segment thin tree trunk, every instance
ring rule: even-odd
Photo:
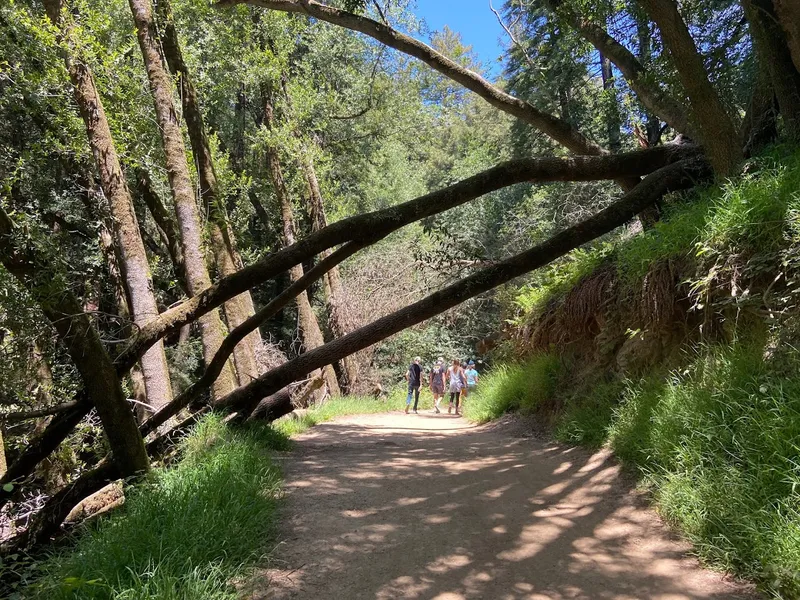
[[[79,301],[66,287],[58,294],[53,293],[53,285],[62,278],[50,268],[51,262],[34,255],[30,245],[22,247],[12,242],[17,234],[14,225],[5,212],[0,209],[0,260],[7,270],[26,287],[58,333],[81,377],[88,399],[94,406],[101,421],[116,463],[124,477],[149,470],[149,463],[143,441],[113,364],[88,316],[82,311]]]
[[[650,30],[650,22],[646,19],[637,14],[635,17],[637,29],[638,47],[638,60],[640,64],[645,65],[649,64],[652,56],[652,38]],[[645,131],[647,144],[646,147],[652,147],[659,144],[661,139],[661,125],[659,117],[651,109],[646,115]],[[691,135],[691,133],[675,126],[671,125],[676,132]],[[681,111],[685,128],[689,127],[688,117]]]
[[[786,35],[788,44],[795,67],[800,72],[800,4],[795,0],[774,0],[774,6]]]
[[[204,259],[200,217],[187,162],[186,151],[173,100],[171,78],[163,64],[151,8],[149,0],[129,0],[139,43],[147,73],[165,154],[168,177],[180,229],[187,284],[191,294],[195,295],[212,285]],[[218,312],[214,309],[199,320],[205,363],[209,364],[224,339],[225,331]],[[220,375],[213,387],[214,397],[221,397],[235,388],[235,372],[230,364]]]
[[[271,181],[276,195],[280,203],[284,242],[287,247],[295,244],[296,240],[293,212],[287,188],[284,180],[277,148],[269,146],[266,151],[266,157]],[[324,339],[315,314],[312,308],[307,292],[303,291],[296,298],[299,326],[305,351],[309,351],[324,345]],[[324,365],[321,370],[330,395],[339,395],[340,391],[334,370],[331,365]],[[263,97],[264,125],[269,129],[273,129],[274,119],[272,102],[269,91],[264,90]],[[297,263],[289,270],[291,282],[296,282],[304,276],[303,264]]]
[[[614,98],[605,98],[610,106],[606,106],[606,125],[609,149],[613,152],[619,152],[621,148],[621,139],[620,135],[621,121],[616,94],[616,86],[614,85],[612,63],[602,52],[599,52],[599,58],[601,70],[601,74],[604,91]]]
[[[741,0],[750,26],[753,40],[759,59],[756,64],[761,68],[765,66],[768,70],[786,132],[791,139],[800,141],[800,73],[793,63],[785,34],[781,27],[771,0]]]
[[[136,170],[136,187],[139,197],[143,200],[155,222],[164,243],[168,250],[176,277],[184,291],[188,292],[185,276],[186,267],[184,261],[179,229],[173,214],[171,214],[154,188],[149,172],[142,168]]]
[[[161,28],[161,36],[164,53],[170,70],[179,82],[183,112],[194,157],[197,163],[200,187],[201,205],[209,207],[211,245],[219,275],[224,278],[241,269],[242,263],[222,200],[219,196],[216,176],[210,147],[196,91],[182,53],[169,0],[157,0],[156,5]],[[239,384],[244,385],[258,376],[259,371],[256,359],[256,350],[261,344],[260,333],[256,330],[245,338],[234,350],[234,358]],[[229,328],[234,329],[255,313],[251,295],[249,291],[225,302],[223,308]]]
[[[719,96],[709,80],[701,57],[674,0],[643,0],[643,4],[661,32],[663,43],[670,52],[679,77],[689,96],[693,114],[702,143],[717,174],[724,177],[731,175],[736,171],[743,158],[737,128],[725,109]]]
[[[324,276],[323,281],[328,308],[330,329],[335,337],[342,337],[348,333],[354,328],[348,319],[345,295],[338,266],[334,266]],[[301,165],[309,190],[309,204],[313,233],[327,227],[327,218],[325,213],[323,199],[312,158],[305,152],[301,158]],[[341,360],[341,367],[345,377],[344,387],[352,394],[358,381],[358,366],[354,356],[347,356]],[[331,250],[327,250],[320,254],[322,259],[330,255]]]
[[[73,87],[74,96],[85,125],[102,189],[107,200],[119,259],[119,266],[125,281],[128,301],[135,324],[139,327],[143,327],[159,316],[147,257],[140,233],[132,201],[114,145],[110,128],[90,68],[75,54],[75,47],[71,23],[65,22],[62,30],[66,42],[64,57]],[[173,396],[163,343],[159,342],[153,346],[141,357],[140,362],[148,404],[157,410],[171,401]],[[59,26],[62,6],[61,0],[46,0],[47,13],[54,25]]]
[[[0,424],[0,479],[6,474],[7,470],[7,462],[2,427]]]
[[[755,153],[776,139],[778,135],[777,123],[778,109],[771,77],[765,65],[758,65],[749,104],[742,123],[740,139],[745,155],[749,156]]]

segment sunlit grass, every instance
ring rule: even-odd
[[[44,577],[27,591],[27,597],[40,599],[199,600],[232,600],[238,597],[230,582],[246,573],[269,552],[275,521],[275,510],[280,493],[280,474],[269,458],[272,449],[286,449],[287,439],[264,423],[241,429],[231,429],[217,416],[211,415],[200,422],[182,445],[182,458],[175,467],[156,470],[148,480],[126,490],[126,501],[123,508],[88,529],[78,537],[74,545],[55,554],[43,564]]]
[[[516,363],[502,366],[483,376],[475,393],[468,397],[464,413],[466,418],[478,423],[484,423],[497,418],[505,413],[514,411],[531,412],[554,395],[561,367],[561,363],[557,356],[549,354],[542,354],[525,363]]]
[[[320,423],[331,420],[339,416],[381,413],[405,409],[406,387],[396,387],[385,398],[379,398],[364,396],[345,396],[329,399],[320,406],[297,411],[275,421],[273,425],[277,432],[290,437],[297,435]],[[420,396],[419,408],[429,410],[434,406],[429,390],[423,389]]]

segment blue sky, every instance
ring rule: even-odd
[[[503,68],[496,60],[503,53],[504,33],[495,16],[489,8],[489,0],[416,0],[417,7],[414,12],[419,17],[424,19],[431,31],[440,30],[446,25],[462,34],[462,40],[473,47],[490,75],[497,76]],[[494,7],[499,10],[503,4],[503,0],[492,0]]]

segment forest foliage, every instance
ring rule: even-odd
[[[135,480],[158,466],[209,408],[231,415],[231,425],[273,419],[342,394],[376,395],[398,383],[410,356],[481,356],[514,343],[545,352],[536,362],[542,386],[505,397],[501,383],[483,419],[510,408],[534,408],[561,373],[554,348],[597,337],[597,298],[611,297],[620,307],[608,344],[646,344],[652,329],[686,309],[688,337],[731,331],[731,314],[792,315],[795,283],[794,216],[800,112],[800,14],[787,0],[507,0],[498,15],[508,34],[502,74],[492,79],[466,40],[448,28],[430,33],[408,0],[317,2],[309,0],[13,0],[0,7],[0,528],[5,553],[34,548],[57,535],[71,506],[115,479]],[[521,369],[508,365],[495,381],[524,382]]]

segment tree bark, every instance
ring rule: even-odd
[[[795,141],[800,141],[800,73],[793,63],[785,34],[781,27],[771,0],[742,0],[742,4],[751,28],[751,33],[758,58],[756,62],[757,66],[767,68],[783,122],[788,137]]]
[[[695,146],[669,144],[641,151],[600,157],[531,158],[508,161],[459,182],[404,203],[338,221],[261,260],[222,280],[178,306],[162,313],[158,320],[136,335],[116,359],[119,371],[126,372],[142,351],[158,339],[169,334],[218,306],[227,299],[283,273],[295,265],[339,244],[359,240],[374,243],[406,225],[463,204],[491,192],[522,182],[539,183],[562,181],[590,181],[634,177],[645,175],[675,161],[697,156],[699,150]]]
[[[191,294],[196,295],[211,286],[211,280],[204,260],[200,217],[187,162],[186,151],[172,96],[172,81],[163,63],[150,4],[150,0],[128,0],[132,13],[153,99],[165,155],[168,177],[180,229],[187,284]],[[214,310],[206,313],[199,321],[205,362],[210,363],[223,341],[225,333],[218,311]],[[230,364],[215,381],[213,392],[215,397],[221,397],[235,388],[235,374]]]
[[[252,411],[261,399],[302,378],[321,366],[363,349],[387,337],[445,311],[462,302],[547,264],[574,249],[622,225],[631,219],[644,207],[656,202],[668,192],[689,188],[711,175],[708,164],[702,159],[692,159],[667,166],[649,175],[635,188],[621,199],[592,217],[567,229],[529,250],[481,270],[419,301],[329,343],[308,352],[266,373],[247,386],[237,389],[229,396],[218,401],[215,405],[247,413]]]
[[[724,177],[734,174],[742,161],[743,155],[736,126],[726,111],[716,91],[709,80],[701,57],[674,0],[643,0],[643,4],[661,32],[663,43],[669,51],[681,82],[688,93],[700,139],[717,174]]]
[[[774,0],[774,6],[786,35],[793,62],[797,70],[800,71],[800,4],[795,0]]]
[[[613,70],[611,61],[601,52],[599,52],[599,58],[603,88],[607,94],[614,96],[613,103],[608,97],[606,100],[609,104],[613,104],[613,110],[606,106],[606,126],[609,149],[613,152],[619,152],[621,149],[621,138],[620,134],[621,120],[616,98],[616,87],[614,84]]]
[[[265,151],[270,180],[281,208],[281,216],[284,242],[285,248],[296,244],[295,226],[291,201],[284,179],[277,147],[269,145]],[[298,323],[302,339],[303,347],[306,352],[323,345],[324,341],[320,327],[305,289],[297,295],[296,300],[298,315]],[[330,394],[334,396],[340,395],[340,391],[334,370],[331,365],[322,365],[322,374]],[[272,102],[269,91],[265,90],[262,96],[264,116],[264,126],[271,130],[274,126],[274,116]],[[303,265],[299,263],[292,266],[289,271],[292,282],[297,282],[304,276]]]
[[[136,172],[136,187],[139,197],[143,200],[158,228],[163,241],[168,250],[176,277],[184,291],[188,292],[185,276],[186,267],[184,261],[179,229],[174,217],[167,208],[154,188],[149,172],[140,167]]]
[[[45,0],[47,11],[53,24],[62,28],[62,34],[65,41],[64,57],[73,87],[74,96],[84,123],[102,188],[108,204],[120,267],[126,286],[127,296],[134,322],[139,328],[143,327],[159,316],[147,257],[140,233],[132,201],[116,151],[108,121],[90,69],[76,53],[71,22],[60,23],[62,0]],[[166,358],[162,342],[157,342],[142,355],[140,362],[148,404],[156,410],[170,402],[173,398]]]
[[[774,141],[778,135],[777,123],[778,109],[771,77],[765,65],[758,65],[756,73],[757,77],[754,83],[749,104],[743,120],[740,136],[740,140],[745,156],[750,156]]]
[[[637,51],[637,58],[640,64],[645,65],[650,63],[652,55],[652,37],[650,29],[650,21],[638,13],[634,13],[633,17],[636,21],[637,39],[638,44]],[[646,117],[645,130],[647,143],[643,147],[653,147],[660,143],[662,131],[660,119],[652,111],[648,111]],[[688,115],[683,114],[688,128],[689,124]],[[691,137],[691,131],[685,132],[685,134]],[[678,103],[682,113],[684,113],[683,107]]]
[[[120,472],[127,476],[148,470],[149,465],[142,438],[139,433],[134,416],[129,406],[113,364],[88,316],[82,311],[79,301],[66,287],[57,294],[52,293],[53,285],[61,279],[52,269],[51,262],[36,256],[29,247],[20,247],[15,238],[17,234],[14,225],[5,212],[0,209],[0,263],[27,288],[54,327],[67,350],[81,377],[88,398],[98,413]]]
[[[143,435],[147,435],[191,403],[206,389],[211,385],[230,354],[237,343],[250,332],[275,315],[332,268],[364,247],[366,243],[349,242],[329,255],[305,273],[301,279],[293,283],[250,318],[241,325],[231,331],[212,362],[206,369],[202,376],[169,405],[151,417],[140,429]]]
[[[161,39],[168,66],[178,81],[184,116],[194,157],[197,163],[200,188],[201,205],[209,207],[209,225],[211,244],[219,276],[224,277],[231,275],[242,268],[242,263],[222,200],[219,195],[212,155],[197,94],[182,53],[169,0],[157,0],[156,4],[161,30]],[[234,349],[234,359],[239,385],[245,385],[260,375],[256,359],[256,350],[261,344],[260,333],[256,329]],[[225,302],[223,308],[229,328],[234,329],[255,313],[251,293],[247,291]]]
[[[608,34],[606,30],[588,19],[575,13],[563,4],[563,0],[546,0],[549,9],[562,17],[606,58],[618,68],[645,108],[666,122],[678,132],[693,136],[693,132],[686,112],[679,102],[648,80],[645,66],[628,50]]]

